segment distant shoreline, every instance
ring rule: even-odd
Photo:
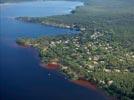
[[[10,1],[4,2],[0,2],[0,6],[2,4],[6,4],[15,3],[28,2],[39,1],[37,0],[30,0],[32,1],[26,0],[22,0],[24,1]]]

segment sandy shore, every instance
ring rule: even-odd
[[[73,80],[72,82],[76,84],[84,87],[89,89],[96,90],[97,90],[97,89],[96,85],[92,83],[89,81],[81,79],[77,79],[79,80]]]
[[[60,65],[58,64],[53,64],[50,63],[46,64],[41,64],[40,63],[41,67],[52,70],[56,70],[59,69]]]

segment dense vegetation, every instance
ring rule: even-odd
[[[67,35],[63,35],[51,37],[43,37],[35,39],[30,39],[26,38],[16,40],[20,44],[29,45],[38,48],[42,63],[47,63],[54,59],[58,59],[56,63],[60,63],[60,71],[69,77],[70,79],[75,80],[81,78],[92,81],[92,82],[96,83],[98,87],[103,88],[109,94],[115,96],[120,100],[134,100],[134,11],[133,13],[134,5],[134,0],[85,0],[85,6],[79,7],[74,11],[72,11],[72,14],[59,16],[55,16],[42,18],[38,18],[20,17],[16,19],[20,20],[50,25],[75,29],[80,30],[80,34]]]

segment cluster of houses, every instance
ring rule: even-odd
[[[54,41],[51,41],[49,45],[50,45],[50,47],[56,46],[60,44],[64,45],[63,46],[63,48],[62,46],[63,50],[70,49],[70,48],[68,44],[74,45],[73,46],[73,48],[71,48],[72,52],[73,51],[72,55],[70,52],[70,56],[73,55],[75,55],[77,57],[82,57],[81,52],[80,54],[79,49],[82,49],[80,48],[84,49],[84,53],[89,56],[87,57],[89,58],[85,59],[89,61],[85,63],[86,68],[88,65],[88,69],[94,69],[95,67],[101,65],[99,64],[103,65],[101,64],[105,65],[106,61],[102,60],[99,59],[103,58],[104,55],[96,54],[92,54],[91,51],[92,53],[92,49],[96,49],[101,48],[101,49],[106,51],[107,52],[113,51],[115,49],[108,43],[102,42],[102,43],[97,41],[91,42],[86,43],[86,44],[81,46],[80,41],[79,41],[81,37],[77,36],[74,37],[68,38],[67,38],[64,40],[62,39]],[[91,35],[91,39],[95,39],[99,37],[105,35],[99,32],[95,32],[95,33]],[[114,70],[112,69],[105,68],[103,69],[105,73],[106,72],[109,73],[114,71],[115,72],[121,72],[122,70],[115,68]],[[129,71],[128,69],[124,69],[124,72],[128,72]],[[123,58],[118,59],[121,61],[122,59]],[[134,55],[131,56],[134,58]],[[129,55],[128,53],[128,55],[126,54],[128,57]],[[67,67],[64,68],[67,69]],[[89,62],[91,63],[88,63]]]
[[[127,68],[122,70],[118,68],[117,67],[113,69],[107,68],[105,66],[107,62],[102,58],[106,57],[105,54],[101,53],[101,51],[99,51],[98,55],[97,52],[94,50],[101,49],[102,49],[103,53],[105,51],[107,53],[111,52],[116,51],[116,48],[112,47],[109,43],[105,42],[102,41],[102,42],[96,40],[94,41],[88,41],[87,43],[81,44],[80,39],[83,38],[78,35],[63,39],[60,38],[59,40],[57,39],[51,40],[46,42],[48,42],[48,46],[41,46],[41,47],[44,53],[45,52],[50,48],[57,47],[57,46],[62,44],[63,45],[59,47],[63,49],[61,50],[69,50],[68,56],[73,57],[75,58],[73,59],[82,58],[84,60],[84,64],[80,65],[79,66],[80,69],[86,69],[86,72],[89,73],[93,72],[94,69],[99,67],[100,65],[104,65],[103,70],[106,73],[113,73],[111,72],[121,73],[122,71],[125,72],[129,72],[129,68],[128,70]],[[118,59],[120,62],[124,62],[124,58],[122,57],[125,57],[129,59],[134,61],[134,53],[132,52],[127,52],[120,56],[120,58]],[[26,43],[35,47],[39,46],[41,45],[40,41],[38,44],[35,39],[34,43],[32,40],[24,40],[26,39],[22,40]],[[97,37],[101,37],[105,35],[100,32],[95,32],[90,36],[92,40],[99,38]],[[67,71],[69,70],[71,74],[75,75],[75,77],[77,76],[75,72],[74,74],[72,70],[71,72],[71,68],[68,68],[71,66],[63,65],[61,66],[62,70]],[[109,81],[108,84],[112,84],[113,81]],[[85,37],[83,37],[86,39],[89,39]],[[42,41],[45,42],[45,41],[46,40]],[[83,56],[86,55],[86,57]],[[80,51],[83,50],[82,52]],[[71,49],[71,53],[70,51]],[[104,83],[103,81],[102,83]]]

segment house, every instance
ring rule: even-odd
[[[98,61],[99,60],[99,56],[94,56],[93,60],[96,61]]]
[[[89,68],[92,69],[95,67],[92,65],[88,65]]]
[[[118,69],[114,69],[114,71],[120,73],[118,72],[122,72]]]
[[[99,62],[93,61],[93,64],[97,65],[98,63]]]
[[[109,69],[105,69],[104,67],[103,71],[106,72],[111,72],[111,70]]]
[[[111,80],[106,83],[110,86],[113,82],[113,80]]]
[[[81,31],[85,31],[87,29],[85,28],[80,28]]]

